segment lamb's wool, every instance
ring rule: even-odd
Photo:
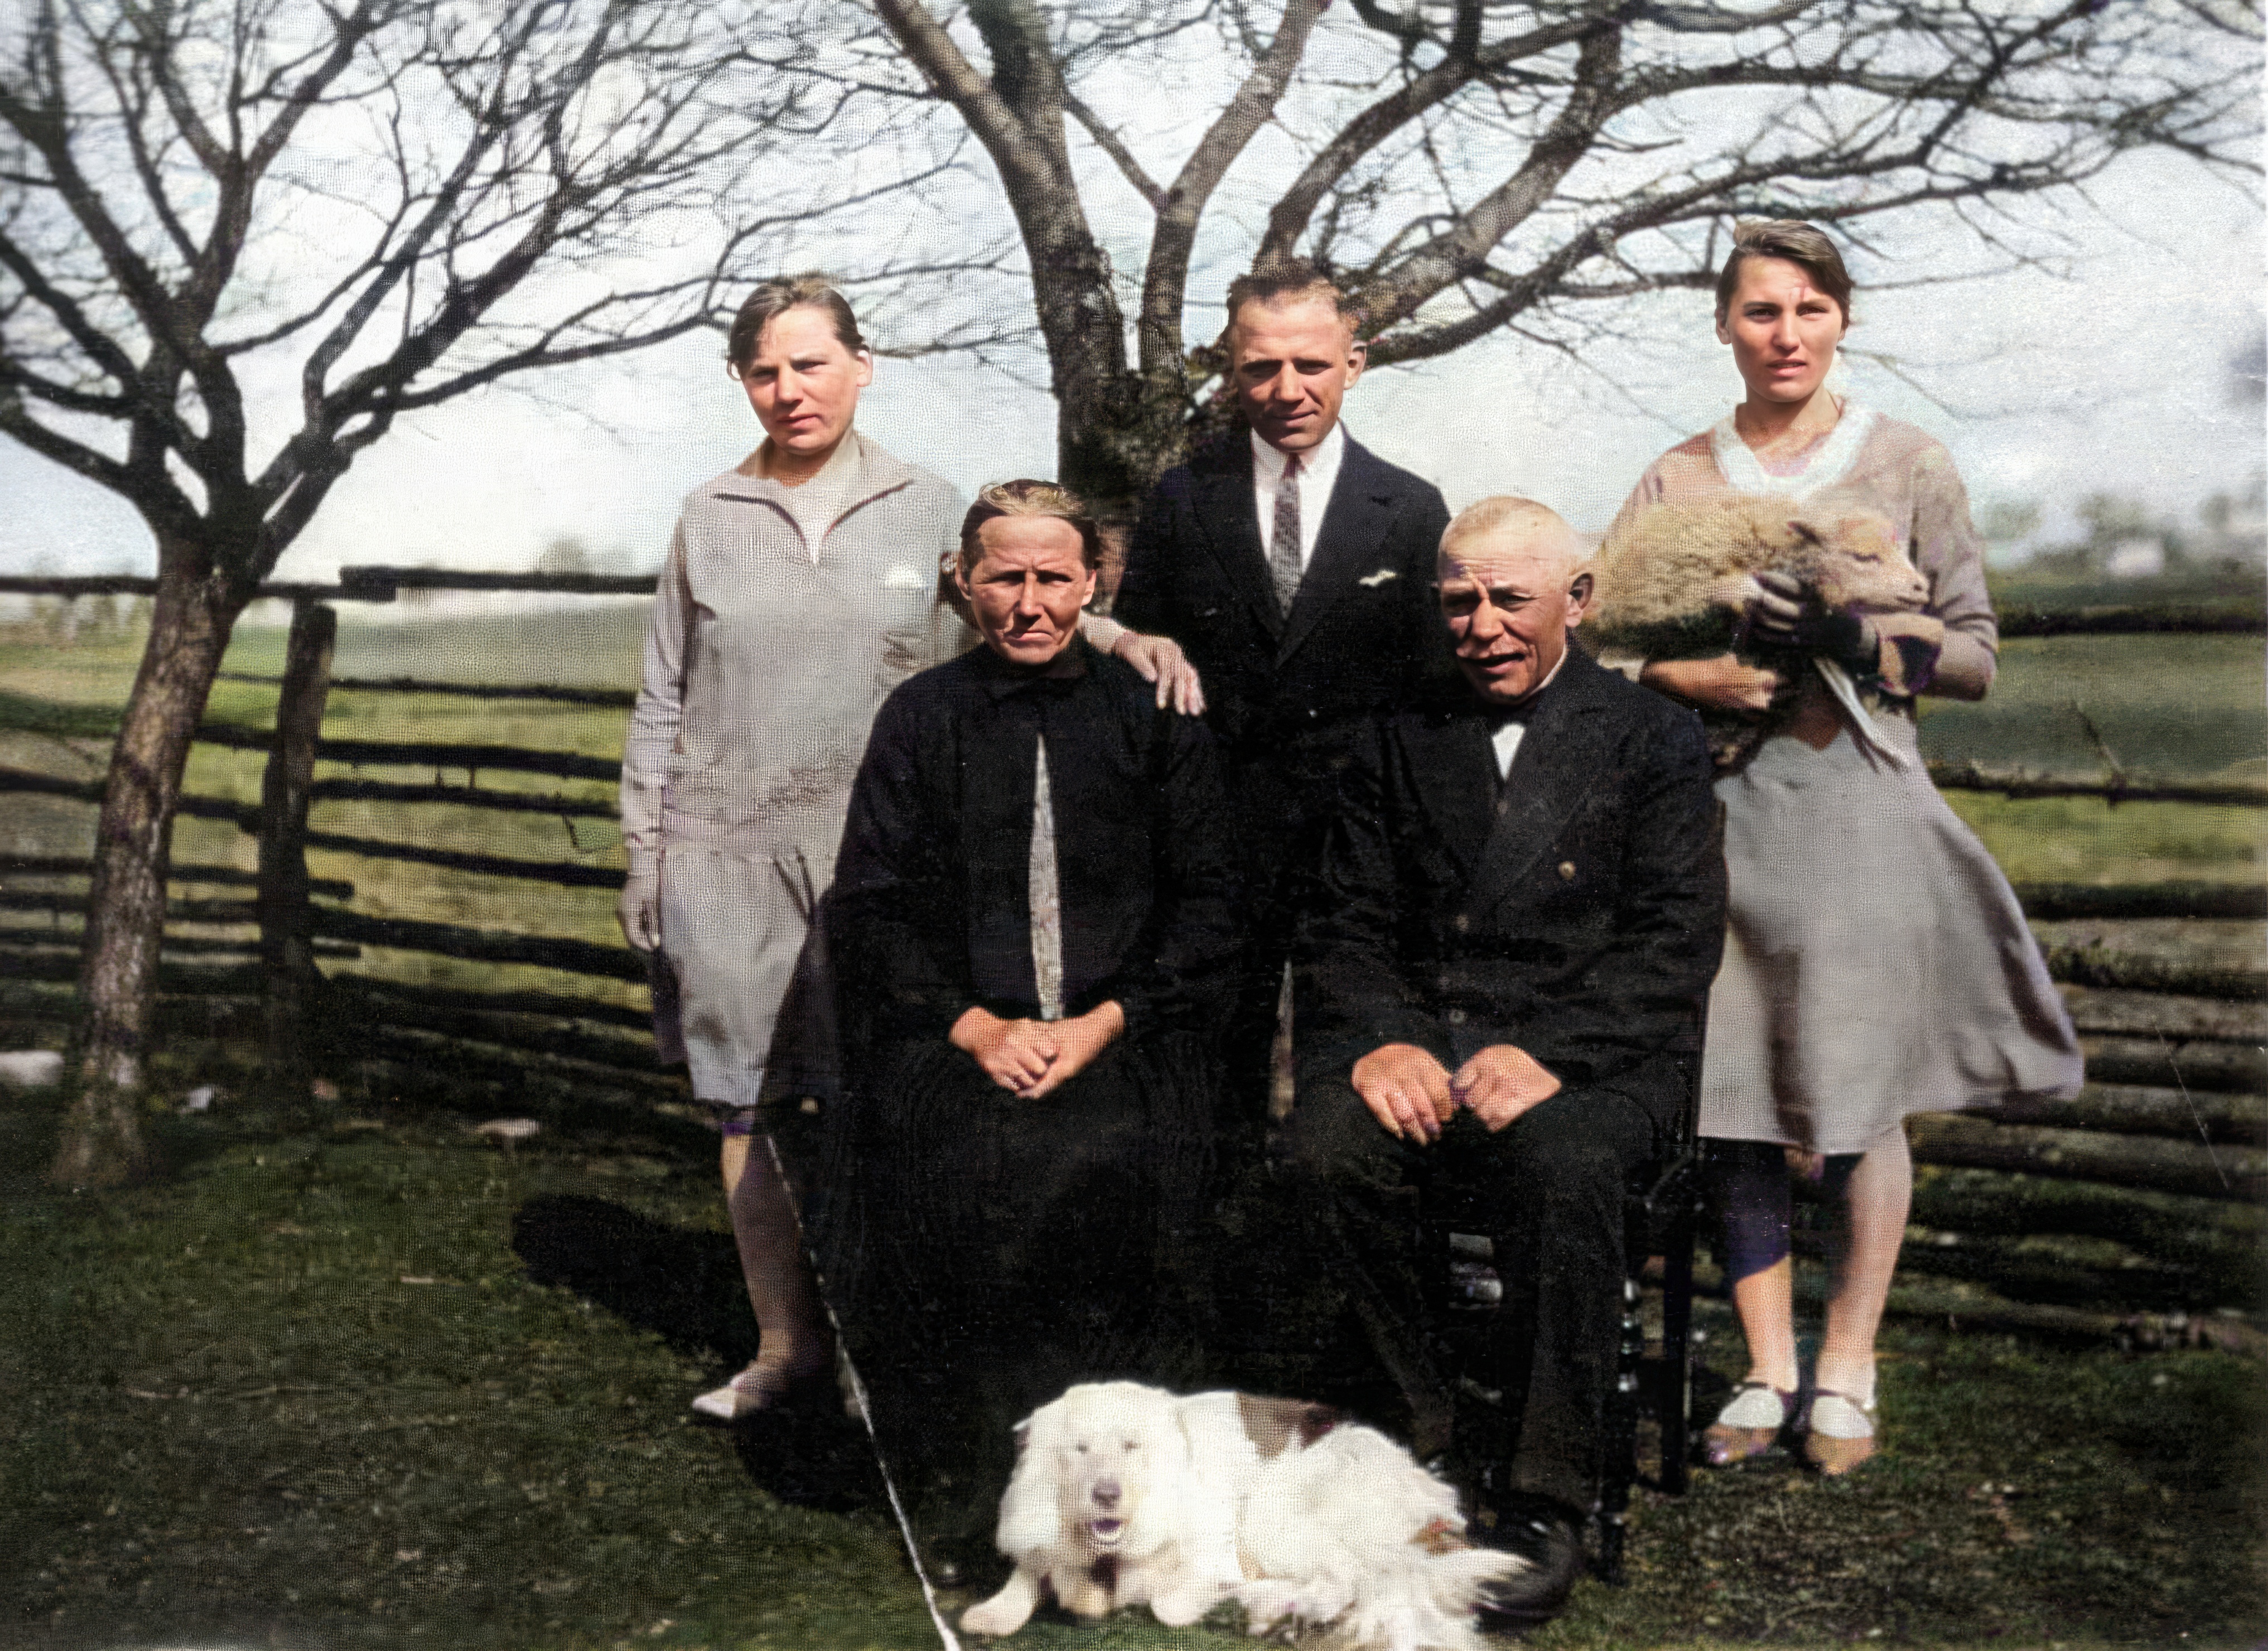
[[[1787,571],[1801,579],[1832,612],[1865,613],[1915,610],[1927,599],[1926,584],[1900,552],[1888,522],[1870,513],[1819,513],[1785,500],[1732,494],[1694,503],[1659,505],[1646,511],[1602,549],[1594,571],[1596,594],[1585,630],[1604,640],[1659,656],[1666,645],[1722,650],[1734,642],[1740,607],[1754,589],[1753,574],[1766,571]]]
[[[1712,750],[1720,769],[1738,766],[1792,711],[1806,663],[1747,646],[1740,624],[1742,608],[1758,589],[1754,575],[1767,571],[1793,573],[1835,614],[1868,614],[1918,609],[1927,599],[1927,583],[1901,552],[1889,522],[1873,513],[1819,512],[1784,499],[1732,493],[1692,503],[1657,505],[1641,513],[1603,547],[1594,567],[1595,595],[1583,630],[1594,645],[1657,658],[1701,658],[1736,650],[1748,661],[1778,668],[1783,682],[1771,710],[1760,714],[1707,712]]]

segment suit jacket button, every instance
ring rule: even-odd
[[[1469,914],[1460,913],[1452,919],[1452,925],[1456,932],[1462,933],[1469,931],[1471,920]]]
[[[1466,1012],[1461,1008],[1452,1007],[1446,1012],[1445,1019],[1451,1026],[1462,1026],[1467,1019]]]
[[[1572,861],[1562,861],[1557,867],[1557,873],[1563,881],[1572,881],[1577,874],[1577,867]]]

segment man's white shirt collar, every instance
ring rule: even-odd
[[[1300,478],[1301,560],[1303,569],[1311,564],[1320,529],[1344,457],[1346,443],[1344,424],[1336,421],[1321,442],[1300,455],[1301,471]],[[1276,497],[1288,457],[1254,432],[1248,437],[1253,454],[1255,497],[1263,553],[1270,549]]]
[[[1527,730],[1525,721],[1506,720],[1492,732],[1491,740],[1500,779],[1506,778]],[[1567,652],[1564,653],[1543,681],[1522,703],[1532,703],[1535,697],[1547,689],[1566,663]],[[1571,652],[1574,645],[1571,640],[1567,645]]]

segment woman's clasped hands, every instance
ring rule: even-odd
[[[1081,1015],[1055,1021],[1002,1018],[973,1005],[956,1021],[948,1036],[952,1045],[970,1056],[994,1083],[1024,1099],[1039,1099],[1086,1069],[1123,1031],[1125,1016],[1115,999]]]

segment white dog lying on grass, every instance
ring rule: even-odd
[[[1471,1546],[1453,1491],[1376,1430],[1340,1420],[1326,1407],[1219,1391],[1184,1397],[1127,1381],[1074,1386],[1018,1427],[1018,1463],[1002,1503],[997,1544],[1018,1567],[1000,1593],[965,1611],[961,1625],[972,1634],[1008,1635],[1024,1625],[1047,1589],[1072,1614],[1093,1619],[1140,1603],[1167,1626],[1191,1625],[1224,1600],[1238,1601],[1253,1632],[1331,1625],[1333,1644],[1361,1651],[1476,1651],[1473,1614],[1488,1587],[1526,1568],[1520,1558]]]

